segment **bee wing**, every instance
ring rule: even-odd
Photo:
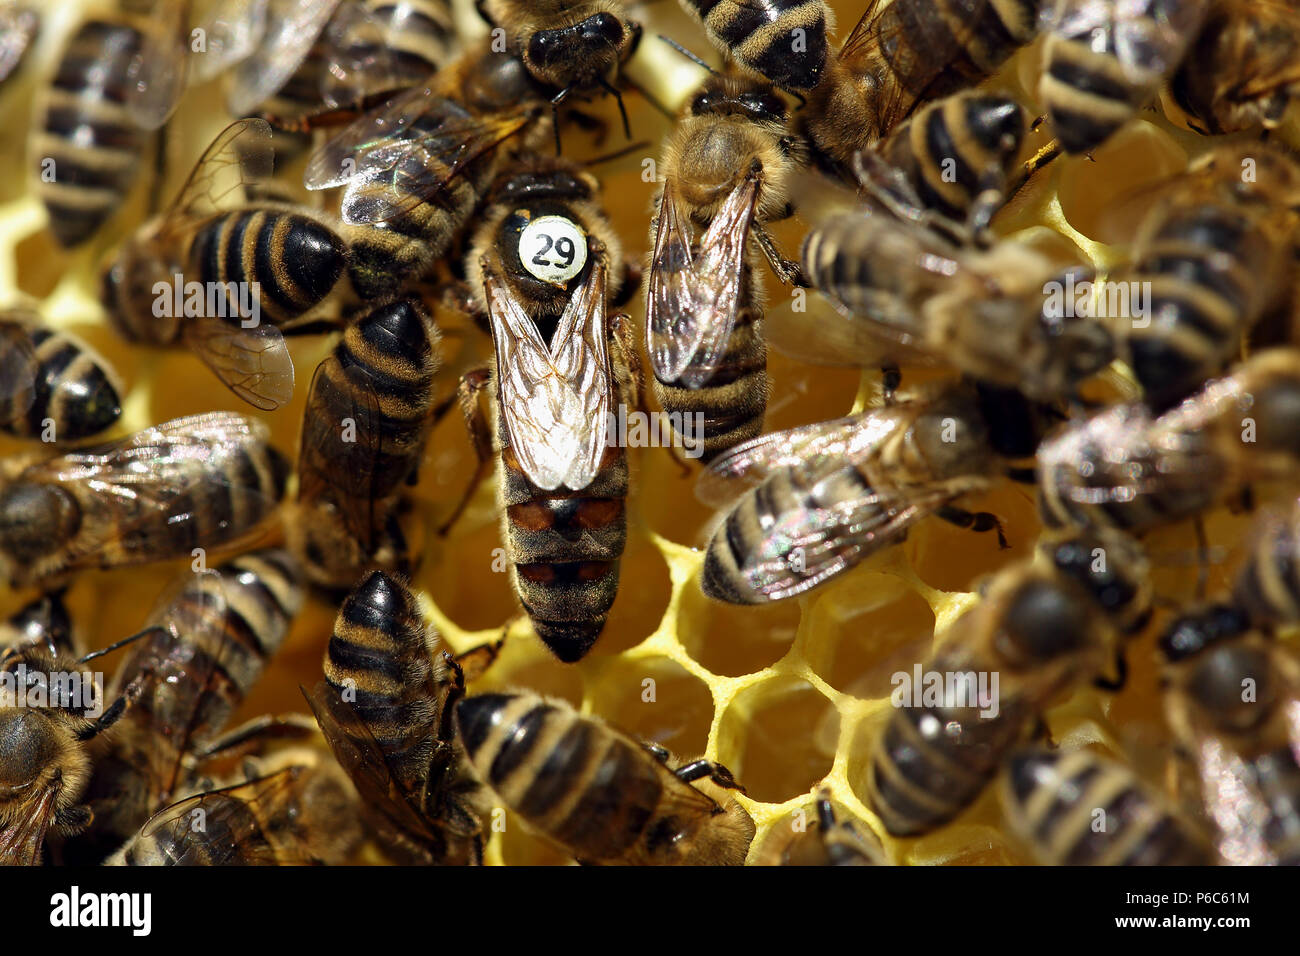
[[[1230,865],[1274,865],[1276,860],[1264,841],[1265,825],[1271,815],[1271,809],[1259,789],[1255,773],[1249,764],[1213,737],[1205,736],[1198,741],[1196,764],[1206,811],[1218,831],[1216,843],[1223,863]]]
[[[186,233],[193,231],[210,216],[245,201],[250,188],[269,180],[273,174],[274,158],[271,128],[263,119],[247,118],[232,122],[214,139],[197,162],[167,213],[156,244],[174,257],[176,248],[183,246]]]
[[[315,190],[353,184],[379,184],[383,189],[347,190],[340,211],[346,222],[357,224],[385,222],[428,202],[447,202],[448,187],[474,162],[520,131],[529,122],[530,114],[524,111],[481,117],[471,116],[461,105],[439,94],[428,84],[403,92],[350,124],[311,156],[303,173],[306,187]]]
[[[715,507],[721,507],[733,501],[739,494],[764,482],[779,470],[798,466],[805,463],[817,468],[858,461],[895,431],[910,422],[910,407],[907,403],[875,409],[864,413],[762,435],[736,446],[712,461],[697,479],[695,492],[700,501]]]
[[[26,415],[36,400],[36,375],[38,368],[36,352],[29,334],[27,322],[11,311],[0,314],[0,427],[16,421]]]
[[[1104,42],[1113,49],[1115,60],[1130,82],[1137,84],[1159,83],[1160,78],[1175,69],[1199,31],[1209,5],[1208,0],[1169,3],[1158,0],[1072,0],[1068,2],[1045,6],[1040,15],[1044,29],[1064,37],[1077,39],[1088,38],[1093,44]]]
[[[302,768],[291,766],[268,776],[201,793],[179,801],[155,813],[140,829],[140,839],[160,838],[175,854],[168,856],[168,865],[300,865],[314,862],[306,847],[272,846],[251,809],[255,806],[272,806],[286,797]]]
[[[363,806],[369,807],[383,824],[400,834],[408,835],[427,845],[436,839],[431,826],[410,795],[397,782],[390,769],[381,747],[356,711],[322,680],[310,692],[302,688],[305,697],[335,757],[354,784]]]
[[[660,219],[651,264],[647,310],[651,360],[660,381],[678,381],[690,388],[699,388],[714,376],[738,316],[745,252],[758,197],[758,180],[749,175],[723,203],[701,240],[698,252],[691,252],[691,225],[681,216],[672,182],[666,183],[660,205]]]
[[[940,364],[937,356],[889,334],[892,327],[879,328],[876,323],[862,321],[849,315],[841,305],[818,293],[804,298],[803,311],[795,311],[793,297],[765,307],[764,335],[769,346],[787,356],[810,364],[822,366],[868,368],[889,365],[925,366]]]
[[[228,108],[233,115],[244,115],[254,111],[277,92],[300,67],[332,16],[340,0],[270,0],[266,18],[266,24],[256,51],[241,62],[235,70],[227,98]]]
[[[497,376],[501,413],[512,452],[530,481],[540,489],[551,490],[563,486],[575,491],[586,487],[595,477],[604,454],[613,383],[606,333],[606,267],[602,258],[597,260],[583,284],[573,293],[559,321],[549,350],[530,318],[485,261],[483,265],[483,279],[497,359]]]
[[[144,27],[141,48],[128,68],[128,83],[126,95],[127,112],[133,122],[144,130],[155,130],[161,127],[172,114],[189,81],[189,53],[186,41],[186,22],[188,18],[190,1],[156,5]]]
[[[250,328],[244,328],[237,317],[225,318],[204,316],[187,319],[183,327],[183,338],[186,343],[231,391],[256,408],[269,411],[281,407],[291,399],[294,385],[294,369],[290,352],[280,329],[270,323],[262,323]]]
[[[191,69],[196,82],[206,82],[223,73],[253,54],[266,31],[269,0],[208,0],[202,12],[196,19],[196,29],[203,29],[206,39],[206,50],[194,59]]]
[[[208,502],[230,493],[232,514],[269,513],[274,505],[256,490],[240,485],[234,495],[228,471],[242,471],[249,447],[267,441],[269,431],[263,422],[230,412],[213,412],[179,419],[142,430],[122,440],[83,448],[23,470],[22,479],[45,483],[93,486],[97,505],[114,518],[84,523],[79,544],[68,552],[73,567],[95,559],[112,540],[129,538],[146,525],[156,525],[161,514],[169,527],[211,520],[202,512]]]
[[[371,14],[369,8],[358,0],[344,0],[326,26],[321,38],[328,66],[321,75],[321,100],[327,107],[338,108],[362,102],[368,93],[395,88],[401,84],[395,54],[391,51],[386,30]]]
[[[33,10],[14,3],[10,3],[0,8],[0,81],[6,79],[18,66],[39,28],[40,20],[39,15]]]
[[[675,821],[684,828],[696,821],[706,820],[720,810],[718,804],[709,796],[691,784],[681,780],[666,765],[651,757],[662,786],[656,811],[658,818],[665,821]],[[646,852],[645,841],[640,841],[622,861],[631,866],[646,865],[655,862],[655,856]]]
[[[298,461],[299,501],[312,501],[327,497],[339,509],[347,528],[356,539],[371,549],[376,529],[374,478],[378,465],[381,437],[376,428],[362,428],[357,442],[327,446],[319,452],[306,446],[314,434],[323,434],[304,427]],[[381,411],[377,390],[368,372],[360,364],[342,365],[335,351],[317,366],[309,391],[311,407],[315,409],[345,409],[354,423],[381,421]],[[328,434],[341,437],[344,422],[329,423]]]
[[[54,804],[59,792],[59,787],[47,787],[31,805],[22,810],[11,825],[0,829],[0,866],[33,866],[39,862],[45,837],[54,815]]]
[[[739,569],[753,595],[772,602],[801,594],[856,564],[874,550],[896,542],[915,523],[961,495],[984,489],[988,483],[983,477],[971,476],[934,483],[904,494],[879,494],[863,487],[862,493],[823,506],[794,509],[778,516],[770,526],[765,526],[758,546],[749,551]],[[813,489],[813,496],[838,478],[832,469],[817,470],[802,464],[794,468],[804,473],[796,480],[801,487]]]

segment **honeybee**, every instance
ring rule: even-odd
[[[1159,417],[1139,403],[1120,404],[1070,425],[1042,443],[1037,453],[1041,516],[1048,526],[1110,526],[1137,534],[1196,515],[1255,481],[1293,479],[1297,467],[1300,401],[1300,353],[1286,348],[1259,352],[1226,377],[1208,383],[1201,392]]]
[[[1066,269],[1021,242],[997,241],[988,246],[958,246],[922,224],[867,210],[834,214],[818,224],[806,235],[802,255],[804,273],[850,323],[863,322],[871,334],[863,341],[865,362],[879,357],[878,344],[949,363],[980,382],[1000,388],[1014,388],[1039,401],[1055,401],[1072,395],[1079,383],[1107,367],[1115,356],[1114,337],[1104,322],[1066,307],[1067,303],[1048,294],[1054,289],[1063,291],[1092,276],[1083,265]]]
[[[739,0],[683,0],[682,6],[702,24],[711,43],[746,68],[764,77],[777,87],[795,93],[810,91],[821,81],[828,54],[827,35],[828,24],[833,25],[833,12],[824,0],[774,0],[768,3],[754,4]]]
[[[700,586],[708,596],[734,604],[758,604],[791,598],[827,581],[881,549],[900,541],[915,522],[931,514],[978,532],[997,531],[1001,545],[1006,546],[999,521],[993,514],[968,512],[954,504],[960,497],[988,489],[1012,459],[1031,454],[1043,425],[1037,410],[1016,395],[958,384],[904,401],[835,420],[764,435],[741,445],[713,462],[697,483],[697,496],[717,506],[732,498],[738,481],[748,486],[713,533],[701,571]]]
[[[244,119],[231,124],[209,146],[167,212],[135,233],[120,249],[104,272],[102,297],[114,328],[126,339],[165,347],[184,340],[233,392],[256,407],[270,411],[289,401],[293,387],[293,366],[281,329],[319,304],[336,284],[347,260],[347,246],[328,224],[313,215],[287,206],[263,203],[231,209],[224,205],[248,187],[269,179],[274,162],[270,127],[260,119]]]
[[[1167,665],[1163,674],[1165,713],[1182,757],[1194,767],[1205,812],[1216,831],[1215,843],[1222,863],[1229,865],[1300,865],[1300,750],[1296,717],[1300,704],[1300,663],[1280,644],[1251,629],[1245,617],[1235,608],[1220,605],[1202,609],[1172,622],[1159,643]]]
[[[420,278],[460,235],[496,174],[507,164],[513,151],[500,148],[519,135],[519,154],[531,152],[550,130],[542,121],[547,109],[521,59],[510,54],[494,53],[484,43],[460,56],[429,82],[397,96],[351,123],[310,157],[303,178],[309,190],[345,186],[341,207],[343,234],[351,250],[349,273],[354,291],[364,300],[393,296],[408,281]]]
[[[1038,91],[1060,144],[1067,153],[1089,153],[1107,140],[1148,103],[1177,68],[1201,28],[1211,0],[1057,0],[1046,20],[1047,37],[1043,50],[1043,70]]]
[[[111,706],[103,707],[103,691],[90,674],[78,668],[84,662],[36,643],[0,649],[0,671],[11,689],[0,702],[0,840],[0,865],[33,865],[40,862],[45,838],[50,829],[63,836],[79,835],[92,821],[92,811],[80,800],[92,770],[88,744],[117,722],[129,706],[129,697],[119,697]]]
[[[868,804],[894,836],[916,836],[947,822],[971,804],[994,777],[1009,750],[1031,732],[1046,706],[1063,692],[1091,680],[1109,688],[1102,675],[1112,658],[1123,678],[1122,640],[1141,631],[1149,620],[1152,598],[1146,557],[1134,540],[1104,529],[1050,538],[1041,543],[1034,559],[1004,568],[988,581],[981,601],[955,621],[933,657],[921,667],[924,673],[941,675],[947,684],[938,701],[920,704],[922,688],[913,687],[913,700],[898,700],[871,755],[867,780]],[[978,699],[977,684],[986,675],[998,675],[988,700]],[[958,685],[952,675],[966,675]]]
[[[234,68],[227,101],[232,115],[246,115],[260,110],[286,118],[309,115],[323,107],[349,106],[363,101],[371,93],[397,89],[426,79],[450,59],[456,37],[449,0],[323,0],[314,4],[295,0],[279,0],[270,5],[267,25],[254,52]]]
[[[495,347],[495,368],[471,370],[460,381],[460,402],[480,464],[471,492],[494,453],[500,464],[497,486],[511,583],[540,638],[561,662],[575,662],[585,655],[600,634],[617,593],[620,560],[628,534],[625,504],[628,488],[626,449],[610,438],[609,421],[620,401],[629,407],[640,407],[640,372],[627,315],[607,316],[607,277],[610,255],[595,235],[583,235],[580,207],[570,207],[549,226],[582,248],[587,264],[564,285],[574,287],[554,325],[554,293],[527,279],[512,264],[508,247],[480,259],[478,268]],[[487,391],[491,415],[484,415],[479,397]],[[518,249],[529,240],[512,240]]]
[[[295,746],[264,760],[249,760],[246,772],[235,782],[208,789],[173,804],[155,813],[137,833],[106,862],[110,865],[143,866],[197,865],[201,866],[345,864],[360,843],[359,806],[354,789],[337,763],[314,748]]]
[[[95,824],[80,850],[102,856],[122,845],[157,811],[173,802],[192,781],[196,752],[214,739],[260,677],[269,659],[278,650],[303,602],[300,570],[286,550],[273,549],[250,552],[212,569],[185,575],[163,596],[142,634],[114,675],[110,691],[125,695],[132,687],[134,703],[121,720],[106,755],[97,763],[85,798],[95,813]]]
[[[1123,275],[1131,283],[1149,284],[1148,316],[1124,325],[1122,356],[1143,388],[1145,402],[1159,413],[1191,394],[1239,354],[1242,336],[1264,318],[1280,311],[1289,315],[1295,271],[1293,249],[1300,220],[1300,164],[1282,151],[1259,142],[1220,145],[1196,160],[1187,171],[1157,189],[1156,203],[1142,219],[1131,263]]]
[[[1030,42],[1037,33],[1039,0],[897,0],[882,7],[880,0],[873,0],[836,55],[830,57],[822,82],[809,93],[807,108],[801,114],[804,130],[820,155],[841,170],[850,170],[854,153],[878,144],[921,103],[972,86],[992,74],[1020,47]]]
[[[348,588],[368,563],[376,560],[394,570],[404,559],[401,529],[393,527],[400,486],[414,478],[433,424],[434,379],[441,360],[439,330],[422,306],[415,299],[401,299],[377,306],[348,326],[332,353],[319,365],[313,378],[304,415],[298,463],[298,498],[288,525],[289,542],[313,583],[328,588]]]
[[[1248,551],[1233,588],[1233,603],[1243,611],[1254,626],[1273,627],[1300,622],[1300,579],[1296,576],[1300,567],[1300,502],[1293,502],[1284,510],[1270,509],[1260,515],[1248,540]]]
[[[75,336],[46,329],[37,314],[20,309],[0,310],[0,430],[19,437],[72,442],[102,432],[117,421],[121,413],[119,380],[109,364]]]
[[[797,139],[789,134],[786,104],[768,83],[714,73],[691,98],[666,145],[663,160],[664,186],[656,202],[657,216],[651,227],[654,238],[647,289],[647,335],[656,395],[673,422],[684,416],[703,415],[702,459],[706,461],[761,432],[769,387],[763,334],[762,285],[755,271],[757,256],[751,237],[783,282],[796,282],[799,269],[782,257],[764,226],[792,214],[788,194],[792,176],[803,161]]]
[[[529,826],[583,863],[601,865],[742,865],[755,832],[754,822],[732,792],[743,792],[725,767],[703,759],[672,768],[667,750],[642,743],[596,719],[580,715],[562,701],[547,700],[532,693],[474,695],[460,700],[455,709],[455,730],[475,773],[509,809],[518,814]]]
[[[325,677],[307,698],[329,745],[361,795],[364,811],[386,847],[404,862],[443,865],[481,864],[483,841],[473,781],[464,774],[463,755],[453,739],[451,709],[464,690],[462,673],[451,655],[442,650],[436,631],[426,625],[416,598],[404,584],[380,571],[370,572],[343,602],[324,658]]]
[[[624,0],[482,0],[477,8],[490,25],[503,28],[512,53],[520,57],[532,77],[546,89],[558,91],[550,98],[554,108],[574,93],[584,93],[598,87],[615,96],[627,123],[621,94],[613,84],[619,69],[634,53],[642,35],[642,25],[628,18]]]
[[[39,30],[41,21],[38,12],[27,5],[11,0],[7,0],[0,8],[0,85],[19,69]]]
[[[76,646],[72,621],[63,599],[62,591],[53,591],[42,594],[17,611],[0,625],[0,654],[10,648],[21,649],[29,645],[36,645],[54,655],[75,656]]]
[[[1200,834],[1168,805],[1160,793],[1144,784],[1131,768],[1088,750],[1061,751],[1032,746],[1010,755],[999,789],[1007,825],[1030,850],[1040,865],[1149,866],[1212,866],[1213,856]]]
[[[1173,98],[1192,128],[1207,135],[1237,132],[1257,127],[1272,129],[1280,125],[1292,99],[1300,89],[1300,8],[1291,0],[1211,0],[1202,27],[1171,84]]]
[[[770,834],[758,853],[755,865],[824,866],[854,866],[885,865],[886,861],[878,840],[866,838],[853,823],[838,817],[828,791],[823,790],[816,798],[816,825],[797,830],[778,825],[776,831]]]
[[[0,483],[0,578],[15,587],[31,585],[52,586],[72,572],[87,568],[114,568],[190,556],[193,548],[217,549],[256,532],[283,496],[288,464],[269,443],[265,424],[225,411],[178,419],[140,431],[120,441],[74,451],[35,463],[14,462]]]

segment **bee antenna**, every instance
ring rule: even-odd
[[[604,77],[599,77],[598,80],[601,86],[615,98],[619,109],[625,133],[625,137],[629,140],[631,139],[630,123],[624,100],[620,91],[614,86]]]
[[[161,633],[166,633],[165,629],[159,626],[152,626],[99,650],[91,652],[80,658],[77,663],[83,664],[108,654],[145,637]]]
[[[647,140],[639,140],[622,148],[584,160],[581,165],[589,167],[615,160],[638,151],[648,149],[652,144]]]
[[[659,33],[658,38],[673,48],[678,52],[713,75],[720,76],[721,74],[707,63],[703,59],[674,40]]]

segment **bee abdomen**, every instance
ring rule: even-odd
[[[200,231],[191,254],[199,280],[208,283],[257,284],[256,297],[261,314],[273,324],[281,324],[310,310],[328,295],[341,274],[348,254],[342,239],[320,221],[295,212],[254,208],[225,213]],[[227,315],[242,316],[240,301],[228,301]]]
[[[922,834],[954,818],[975,800],[994,775],[1006,751],[1020,734],[1019,722],[1008,713],[1012,702],[1001,701],[1002,713],[995,718],[981,719],[966,712],[938,707],[900,707],[890,714],[883,736],[870,758],[867,787],[869,804],[891,834],[901,837]],[[959,735],[951,735],[951,724],[961,727]]]
[[[478,774],[514,812],[584,861],[616,860],[633,848],[653,819],[664,789],[646,755],[599,723],[547,703],[534,696],[489,694],[465,698],[456,706],[460,737]]]
[[[122,412],[118,391],[109,369],[81,343],[67,335],[0,319],[0,371],[5,374],[7,387],[0,389],[0,430],[25,438],[43,436],[47,420],[53,424],[56,441],[75,440],[97,434],[116,422]]]
[[[1210,861],[1204,845],[1129,769],[1085,751],[1061,752],[1034,750],[1014,755],[1008,763],[1006,786],[1007,813],[1015,828],[1030,841],[1041,863],[1048,865],[1207,865]]]
[[[653,386],[656,396],[688,451],[706,463],[723,452],[761,433],[766,410],[770,384],[767,374],[767,350],[762,331],[762,314],[753,308],[744,310],[737,317],[735,327],[716,371],[702,387],[695,389],[654,379]],[[683,434],[689,421],[690,434]]]
[[[139,31],[128,25],[92,20],[81,25],[64,52],[53,81],[35,151],[40,168],[39,191],[49,214],[50,230],[63,247],[72,247],[89,239],[114,212],[132,184],[141,164],[139,155],[146,136],[130,119],[125,106],[129,67],[144,43]]]
[[[369,4],[370,18],[383,25],[387,56],[393,60],[390,69],[395,80],[421,81],[444,64],[457,41],[457,35],[448,5],[441,0],[427,0],[423,2],[383,0]],[[356,51],[359,47],[354,43],[350,49]]]
[[[411,591],[386,573],[373,571],[344,600],[328,645],[324,666],[325,680],[341,699],[349,702],[382,749],[397,778],[407,785],[426,774],[439,711],[434,695],[431,664],[425,641],[422,615]]]
[[[776,86],[793,91],[809,90],[816,86],[825,67],[827,55],[825,4],[820,0],[779,0],[759,5],[740,3],[733,0],[687,0],[686,6],[703,24],[711,39],[746,66],[762,74]],[[797,37],[802,39],[802,45],[795,42]]]
[[[1233,593],[1234,602],[1246,610],[1252,621],[1259,623],[1288,623],[1300,621],[1300,568],[1296,561],[1297,540],[1295,527],[1288,522],[1259,537],[1236,582]]]

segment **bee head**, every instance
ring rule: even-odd
[[[716,115],[737,116],[759,123],[785,125],[789,113],[785,102],[770,84],[724,75],[713,75],[706,80],[690,102],[689,113],[694,116]]]
[[[600,11],[575,24],[558,28],[537,31],[530,36],[524,49],[524,61],[531,73],[540,81],[550,86],[563,88],[592,86],[609,75],[628,54],[639,36],[639,30],[611,13]]]

